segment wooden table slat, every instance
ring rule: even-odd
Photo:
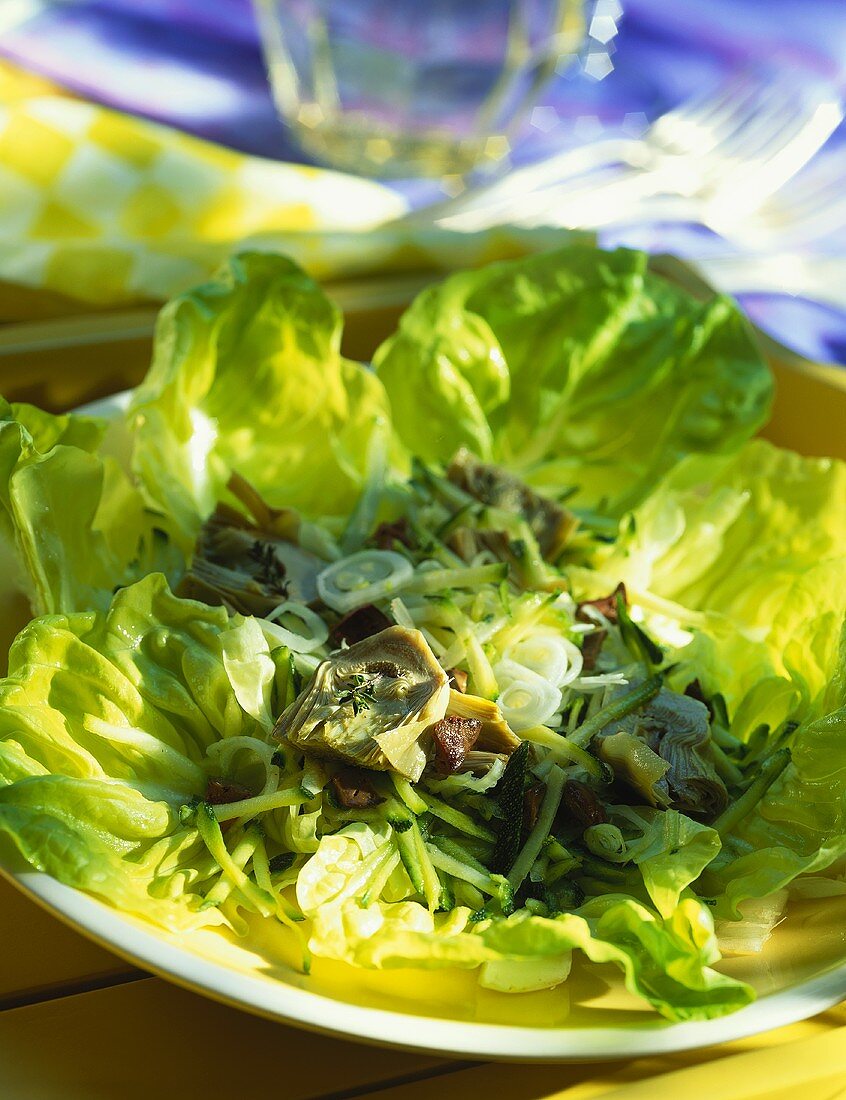
[[[616,1100],[616,1090],[635,1083],[650,1083],[657,1077],[694,1067],[707,1065],[735,1055],[781,1049],[786,1044],[830,1037],[835,1030],[846,1027],[846,1007],[845,1003],[799,1023],[735,1041],[699,1050],[611,1062],[597,1062],[563,1065],[484,1064],[456,1070],[437,1084],[437,1100],[469,1100],[476,1097],[505,1097],[514,1100],[590,1100],[612,1094]],[[418,1081],[360,1094],[363,1100],[429,1100],[433,1094],[427,1081]],[[682,1095],[687,1100],[706,1100],[699,1094],[673,1090],[661,1092],[656,1081],[655,1098]],[[822,1091],[813,1095],[813,1100],[842,1100],[839,1096]],[[842,1080],[846,1088],[846,1049],[844,1045]],[[707,1100],[719,1100],[719,1096],[710,1087]],[[793,1100],[804,1100],[804,1094],[795,1093]],[[773,1082],[770,1077],[766,1088],[772,1088]]]
[[[151,978],[0,1013],[0,1096],[44,1100],[148,1100],[152,1097],[251,1097],[268,1093],[287,1100],[306,1100],[336,1093],[367,1091],[373,1087],[450,1067],[448,1060],[379,1049],[309,1033],[244,1013]]]
[[[75,932],[25,896],[4,878],[0,877],[0,942],[3,946],[0,965],[0,1008],[37,998],[52,996],[64,989],[111,980],[120,981],[136,972],[132,966]]]

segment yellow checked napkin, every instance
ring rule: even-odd
[[[176,131],[66,96],[39,79],[0,65],[0,281],[50,292],[96,308],[140,301],[160,301],[207,277],[233,250],[248,247],[287,252],[315,276],[325,281],[394,270],[447,270],[520,254],[550,245],[550,232],[501,228],[471,235],[395,222],[407,210],[403,199],[382,184],[337,172],[246,156]]]

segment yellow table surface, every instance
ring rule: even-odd
[[[392,1051],[315,1035],[224,1007],[137,970],[63,925],[0,878],[0,1100],[114,1100],[272,1097],[276,1100],[343,1100],[348,1097],[378,1097],[385,1100],[474,1100],[478,1097],[536,1100],[543,1098],[649,1100],[846,1100],[846,1003],[803,1022],[758,1036],[690,1053],[598,1064],[547,1066],[482,1064]],[[121,317],[76,320],[57,324],[5,326],[0,332],[0,391],[11,400],[28,399],[58,410],[136,382],[149,358],[150,316],[138,313]],[[777,369],[784,399],[777,406],[772,436],[779,442],[816,454],[837,443],[846,407],[846,387],[810,370],[797,393],[798,376],[794,364]],[[364,359],[397,311],[377,308],[372,298],[351,314],[346,351]],[[820,425],[828,423],[835,437],[820,440]],[[831,414],[821,419],[807,401]]]

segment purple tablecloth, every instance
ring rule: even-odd
[[[50,4],[3,32],[0,53],[47,75],[90,98],[173,125],[245,151],[282,159],[303,159],[277,117],[268,90],[250,0],[78,0],[74,3]],[[541,126],[528,125],[515,153],[516,161],[531,160],[603,129],[632,131],[725,73],[754,61],[789,71],[798,84],[821,79],[846,84],[846,2],[839,0],[624,0],[624,13],[611,44],[612,71],[602,80],[572,75],[557,80],[544,94],[542,104],[553,108]],[[846,364],[846,315],[817,303],[779,295],[748,294],[742,304],[760,325],[788,344],[814,358]],[[695,256],[709,249],[708,235],[694,227],[643,225],[604,235],[605,243],[623,243]],[[835,134],[821,156],[846,160],[846,125]],[[416,202],[431,196],[431,184],[411,181],[400,185]],[[826,242],[827,250],[845,255],[846,231]]]

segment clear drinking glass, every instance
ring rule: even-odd
[[[584,0],[255,0],[273,93],[283,119],[291,126],[302,148],[318,160],[365,174],[401,177],[463,175],[471,169],[499,161],[509,150],[509,137],[552,74],[579,48],[584,35]]]

